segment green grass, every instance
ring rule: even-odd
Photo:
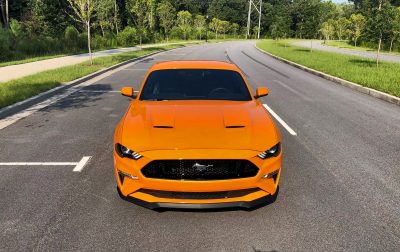
[[[364,51],[375,52],[378,50],[375,48],[366,47],[360,46],[355,47],[354,44],[352,44],[346,41],[326,41],[326,45],[329,46],[348,49]],[[391,52],[383,50],[380,52],[387,54],[400,55],[400,53],[395,52]]]
[[[149,53],[184,46],[181,44],[176,44],[167,46],[147,48],[142,50],[118,54],[117,55],[102,57],[94,59],[94,64],[90,66],[89,62],[85,62],[78,64],[42,72],[19,79],[8,81],[9,82],[0,83],[0,108],[4,107],[33,96],[60,85],[63,83],[74,80],[99,70],[119,63],[130,59],[139,57]]]
[[[400,64],[398,63],[381,62],[378,68],[374,60],[353,56],[315,50],[312,52],[308,49],[303,48],[290,45],[289,41],[282,41],[276,42],[272,40],[264,40],[257,43],[258,48],[278,56],[308,67],[343,79],[357,83],[361,85],[400,97]]]

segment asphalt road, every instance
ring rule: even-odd
[[[183,48],[157,55],[121,70],[5,128],[0,131],[0,162],[78,162],[84,156],[93,156],[81,172],[73,172],[74,165],[42,166],[0,166],[0,250],[9,251],[32,250],[98,250],[102,251],[123,250],[150,251],[399,251],[400,244],[400,108],[396,106],[330,82],[273,59],[257,51],[253,42],[228,42]],[[284,156],[280,195],[275,203],[250,211],[237,210],[215,211],[152,211],[122,200],[116,194],[112,157],[112,141],[114,128],[128,106],[129,99],[116,93],[125,84],[138,89],[147,70],[155,62],[175,59],[207,59],[232,61],[244,71],[253,87],[268,86],[271,94],[262,100],[298,134],[293,136],[277,122],[283,136]]]
[[[320,41],[313,41],[312,45],[313,49],[344,54],[362,57],[371,59],[376,60],[377,52],[375,51],[356,50],[347,48],[342,48],[324,45],[322,40]],[[380,60],[384,61],[400,63],[400,55],[391,54],[385,53],[381,53],[380,56]],[[294,45],[309,48],[311,48],[311,42],[309,41],[299,41],[291,43]]]

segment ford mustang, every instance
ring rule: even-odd
[[[121,197],[148,208],[192,208],[196,209],[237,207],[251,208],[276,200],[281,172],[282,147],[280,141],[280,133],[266,110],[258,98],[268,95],[268,89],[260,87],[253,94],[245,77],[239,68],[233,64],[215,61],[169,61],[153,65],[147,74],[138,93],[130,87],[122,87],[121,94],[132,98],[128,109],[115,130],[114,143],[114,166],[118,192]]]

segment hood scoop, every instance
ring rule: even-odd
[[[152,124],[153,128],[174,128],[175,115],[175,111],[173,109],[169,108],[170,109],[163,108],[161,107],[156,110],[152,111],[151,116]]]
[[[231,129],[234,128],[245,128],[249,123],[249,119],[246,113],[248,111],[243,111],[231,110],[227,109],[223,111],[223,120],[225,128]]]

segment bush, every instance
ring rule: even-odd
[[[119,45],[124,46],[133,46],[138,43],[139,37],[137,36],[137,32],[135,28],[127,26],[123,31],[122,31],[118,34],[117,39]]]
[[[19,38],[24,37],[25,35],[23,28],[21,24],[21,23],[14,19],[11,19],[10,26],[11,30],[14,35],[15,36]]]
[[[0,28],[0,61],[4,61],[11,57],[12,55],[13,38],[12,34],[8,31],[4,29]]]
[[[183,35],[182,30],[177,27],[173,27],[170,33],[169,38],[170,39],[177,39],[179,40],[183,38]]]
[[[74,49],[78,48],[79,40],[79,33],[77,29],[73,26],[68,26],[65,30],[65,34],[64,36],[67,47],[74,48]]]

